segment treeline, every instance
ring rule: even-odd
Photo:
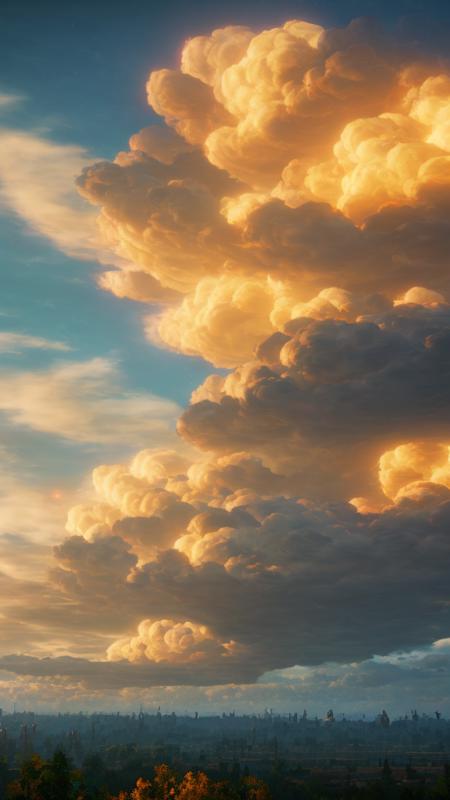
[[[106,786],[98,786],[98,776],[92,773],[92,764],[88,770],[72,769],[69,761],[64,753],[59,751],[50,760],[43,760],[38,756],[34,756],[23,763],[18,777],[6,786],[6,800],[272,800],[267,785],[260,779],[250,776],[242,778],[237,788],[231,781],[213,781],[203,772],[188,772],[181,778],[167,765],[159,765],[154,768],[154,775],[152,779],[138,778],[134,787],[130,790],[121,790],[116,794],[110,792]]]
[[[446,767],[441,775],[431,784],[417,776],[417,780],[408,782],[396,781],[386,761],[378,778],[363,785],[346,781],[339,785],[329,781],[325,773],[321,776],[313,775],[301,779],[294,774],[281,776],[275,774],[275,780],[266,782],[254,776],[246,775],[236,780],[213,780],[203,771],[194,772],[189,771],[181,777],[171,768],[164,764],[156,766],[151,778],[138,777],[133,787],[116,791],[102,784],[102,775],[96,775],[92,768],[95,761],[86,769],[74,769],[63,751],[57,751],[51,759],[45,760],[36,755],[23,762],[15,780],[5,782],[6,771],[0,769],[0,798],[7,800],[450,800],[450,768]]]

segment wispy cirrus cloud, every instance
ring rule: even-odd
[[[95,214],[79,196],[75,188],[75,178],[92,158],[85,148],[77,145],[60,144],[31,132],[2,127],[0,131],[0,207],[21,217],[31,230],[47,238],[66,254],[77,258],[100,260],[107,255],[98,235]],[[6,97],[5,108],[9,104]]]
[[[12,110],[25,101],[25,97],[22,95],[8,92],[4,92],[0,91],[0,111],[8,111]]]
[[[0,334],[0,353],[19,353],[24,350],[45,350],[67,352],[72,349],[69,345],[63,342],[56,341],[41,337],[10,331],[2,331]]]
[[[81,443],[98,443],[102,444],[121,443],[128,445],[141,439],[143,434],[156,442],[172,438],[176,417],[180,409],[176,403],[149,393],[127,391],[122,386],[119,365],[109,358],[94,358],[87,361],[57,363],[47,369],[25,371],[5,370],[0,378],[0,411],[4,413],[11,424]]]

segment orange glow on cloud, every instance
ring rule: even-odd
[[[115,368],[105,359],[60,369],[0,388],[0,407],[35,429],[90,442],[92,433],[109,443],[118,405],[126,411],[119,441],[143,443],[129,463],[102,464],[93,470],[92,487],[68,513],[65,539],[56,550],[51,579],[57,609],[71,602],[85,621],[99,665],[127,686],[129,662],[157,685],[167,673],[172,683],[189,681],[193,662],[197,681],[253,681],[268,669],[330,661],[353,662],[445,638],[450,622],[448,596],[450,497],[449,423],[450,281],[448,266],[450,187],[450,75],[438,64],[395,46],[368,22],[358,21],[339,31],[294,19],[262,33],[232,25],[186,42],[178,69],[154,70],[147,81],[148,100],[162,122],[131,135],[129,148],[110,161],[88,164],[76,182],[80,195],[96,207],[100,251],[110,250],[113,265],[98,280],[103,289],[148,305],[144,334],[158,345],[221,367],[198,386],[178,421],[178,441],[169,435],[175,404],[145,402],[133,394],[120,402],[99,392]],[[11,198],[33,221],[32,201],[18,192],[11,177]],[[49,423],[47,391],[62,397],[58,415]],[[53,226],[36,217],[34,225],[55,238]],[[64,495],[56,486],[49,495],[57,503]],[[416,579],[422,591],[409,592]],[[102,681],[89,672],[85,681]]]

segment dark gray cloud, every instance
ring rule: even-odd
[[[182,436],[200,448],[221,453],[242,448],[280,463],[289,458],[299,471],[299,492],[335,496],[364,494],[379,455],[393,443],[416,438],[419,429],[421,438],[434,437],[445,438],[449,431],[450,367],[450,315],[447,307],[428,309],[417,306],[399,306],[376,318],[350,323],[334,320],[295,319],[287,325],[288,339],[279,339],[269,364],[257,361],[217,383],[213,399],[201,399],[190,406],[181,417],[178,426]],[[260,352],[267,359],[268,347],[263,344]]]
[[[78,660],[3,658],[0,666],[24,674],[75,675],[90,684],[133,686],[194,683],[200,685],[228,682],[249,682],[269,670],[334,661],[345,663],[366,660],[377,654],[428,645],[447,634],[450,624],[450,611],[446,600],[448,587],[450,491],[444,488],[430,499],[424,486],[425,503],[420,494],[378,514],[360,514],[347,503],[317,507],[282,498],[256,502],[233,514],[202,514],[195,532],[178,539],[177,550],[163,550],[155,560],[140,566],[119,537],[98,538],[89,543],[81,537],[70,537],[55,553],[63,568],[52,575],[61,587],[54,590],[54,610],[49,612],[50,596],[19,620],[30,624],[39,619],[52,628],[64,613],[66,635],[80,628],[110,639],[127,630],[131,637],[141,619],[190,620],[211,630],[216,642],[235,642],[234,650],[225,658],[221,649],[193,671],[191,663],[153,662],[138,665],[120,661],[87,663]]]

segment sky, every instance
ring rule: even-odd
[[[170,710],[294,711],[306,707],[321,715],[331,705],[347,713],[403,712],[411,707],[450,712],[449,524],[450,520],[448,219],[450,172],[450,66],[447,59],[450,8],[439,2],[175,3],[4,3],[0,60],[0,267],[3,292],[0,304],[0,705],[59,711],[162,706]]]

